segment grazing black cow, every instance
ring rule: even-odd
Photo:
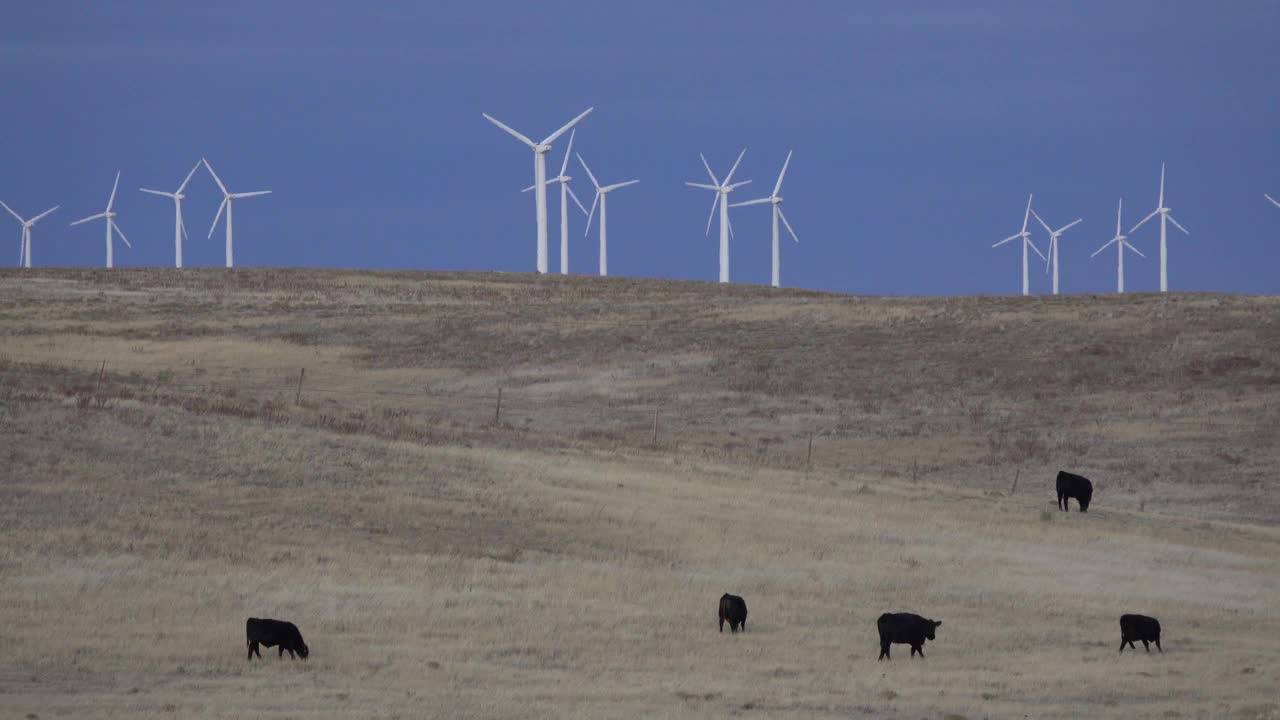
[[[726,593],[720,599],[718,612],[720,632],[723,632],[723,626],[727,620],[730,624],[731,632],[737,632],[739,625],[744,632],[748,610],[742,597]]]
[[[880,638],[881,650],[878,659],[890,659],[890,644],[911,644],[911,657],[918,653],[923,658],[923,646],[926,640],[935,640],[935,630],[943,623],[909,613],[885,613],[878,618],[877,623]]]
[[[278,646],[280,658],[287,649],[292,657],[300,657],[305,660],[309,654],[309,650],[296,626],[290,622],[271,619],[248,618],[246,625],[248,652],[248,659],[251,660],[255,654],[261,659],[259,644],[269,647]]]
[[[1056,485],[1058,504],[1061,510],[1068,511],[1069,499],[1074,498],[1078,501],[1080,512],[1087,512],[1091,499],[1093,488],[1091,481],[1082,476],[1060,470],[1057,476]]]
[[[1120,623],[1122,639],[1119,650],[1122,654],[1126,643],[1132,649],[1136,649],[1132,641],[1137,640],[1143,642],[1145,648],[1149,653],[1149,643],[1154,642],[1160,652],[1162,652],[1160,641],[1161,626],[1157,619],[1139,614],[1123,614],[1120,618]]]

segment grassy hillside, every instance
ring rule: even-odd
[[[1207,295],[1033,298],[866,298],[699,283],[464,273],[378,273],[289,270],[0,271],[0,647],[0,705],[19,716],[520,717],[752,716],[767,717],[1269,717],[1273,713],[1280,547],[1274,467],[1280,462],[1280,299]],[[876,662],[875,616],[886,610],[913,610],[945,621],[925,660]],[[309,662],[244,662],[243,620],[250,615],[295,619],[313,650]],[[1118,656],[1118,614],[1129,611],[1158,615],[1166,632],[1163,656]],[[1088,514],[1055,512],[1052,477],[1062,467],[1095,479],[1095,505]],[[751,612],[746,636],[716,633],[715,601],[725,590],[745,595]]]

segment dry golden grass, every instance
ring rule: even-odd
[[[965,717],[1276,717],[1280,536],[1275,521],[1278,302],[1262,298],[866,299],[681,283],[503,276],[249,271],[0,272],[0,715],[7,717]],[[885,610],[913,610],[945,621],[925,660],[878,662],[874,618]],[[296,620],[313,650],[310,661],[244,661],[243,621],[250,614]],[[1119,613],[1156,614],[1165,626],[1165,654],[1117,654]],[[1079,467],[1100,485],[1090,514],[1053,511],[1052,470]],[[716,633],[715,602],[725,590],[744,595],[751,610],[747,634]],[[490,392],[501,383],[509,414],[493,426]],[[308,368],[301,406],[292,403],[298,367]],[[818,431],[813,469],[802,467],[809,433]],[[661,410],[659,445],[650,441],[653,406]]]

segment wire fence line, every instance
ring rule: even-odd
[[[864,447],[867,440],[913,439],[932,432],[967,436],[991,446],[991,456],[1018,451],[1034,455],[1038,449],[1020,425],[1040,419],[1033,427],[1044,428],[1035,405],[1006,399],[1001,407],[990,401],[954,401],[900,408],[868,403],[856,398],[822,398],[822,406],[725,390],[690,399],[661,393],[620,395],[544,390],[535,384],[464,388],[444,387],[424,369],[366,369],[355,375],[349,371],[267,365],[252,366],[110,358],[35,363],[0,357],[0,385],[13,391],[36,384],[53,385],[67,395],[150,397],[168,396],[217,397],[234,413],[251,414],[250,404],[281,418],[293,407],[313,411],[335,422],[356,423],[372,412],[426,425],[478,426],[503,425],[574,437],[584,436],[637,445],[689,441],[695,432],[702,443],[741,450],[755,443],[765,452],[786,447],[788,456],[804,455],[806,465],[812,462],[814,438],[819,438],[819,456],[846,455]],[[1136,419],[1199,432],[1240,429],[1240,418],[1179,414],[1174,411],[1148,412]]]

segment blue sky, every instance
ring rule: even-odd
[[[864,294],[1003,294],[1021,288],[1017,243],[992,250],[990,244],[1018,230],[1027,192],[1051,224],[1085,218],[1062,238],[1063,292],[1114,290],[1115,254],[1088,256],[1113,234],[1116,200],[1125,197],[1127,226],[1155,207],[1161,160],[1169,162],[1168,205],[1192,236],[1170,235],[1170,285],[1174,289],[1280,293],[1280,211],[1261,196],[1280,194],[1280,2],[736,2],[342,3],[233,1],[216,3],[5,3],[0,6],[0,85],[5,117],[0,134],[0,198],[27,217],[57,203],[62,209],[34,229],[36,265],[102,265],[102,228],[67,223],[102,210],[116,169],[123,170],[118,222],[136,247],[116,250],[119,265],[172,265],[172,203],[137,191],[142,186],[173,190],[195,161],[206,154],[232,191],[274,190],[235,206],[237,265],[531,271],[535,264],[533,198],[517,191],[532,181],[531,152],[481,118],[485,111],[538,138],[590,105],[575,145],[605,182],[639,177],[642,183],[611,196],[609,261],[612,274],[712,280],[717,274],[717,240],[703,235],[711,194],[682,184],[705,179],[698,152],[721,174],[744,145],[749,148],[738,178],[755,180],[736,199],[767,195],[788,148],[796,151],[784,189],[787,212],[803,243],[783,247],[783,284]],[[769,282],[769,210],[755,206],[734,211],[733,279]],[[221,265],[222,234],[205,239],[221,197],[203,171],[188,188],[186,265]],[[1158,288],[1157,233],[1148,225],[1133,240],[1149,259],[1127,258],[1128,290]],[[583,239],[583,216],[571,219],[571,270],[594,272],[597,236]],[[0,215],[0,265],[17,260],[19,225]],[[551,266],[558,269],[558,194],[550,194]],[[1032,273],[1033,292],[1049,291],[1041,264]],[[575,190],[589,202],[589,184],[579,171]],[[548,158],[553,173],[564,149],[562,140]]]

